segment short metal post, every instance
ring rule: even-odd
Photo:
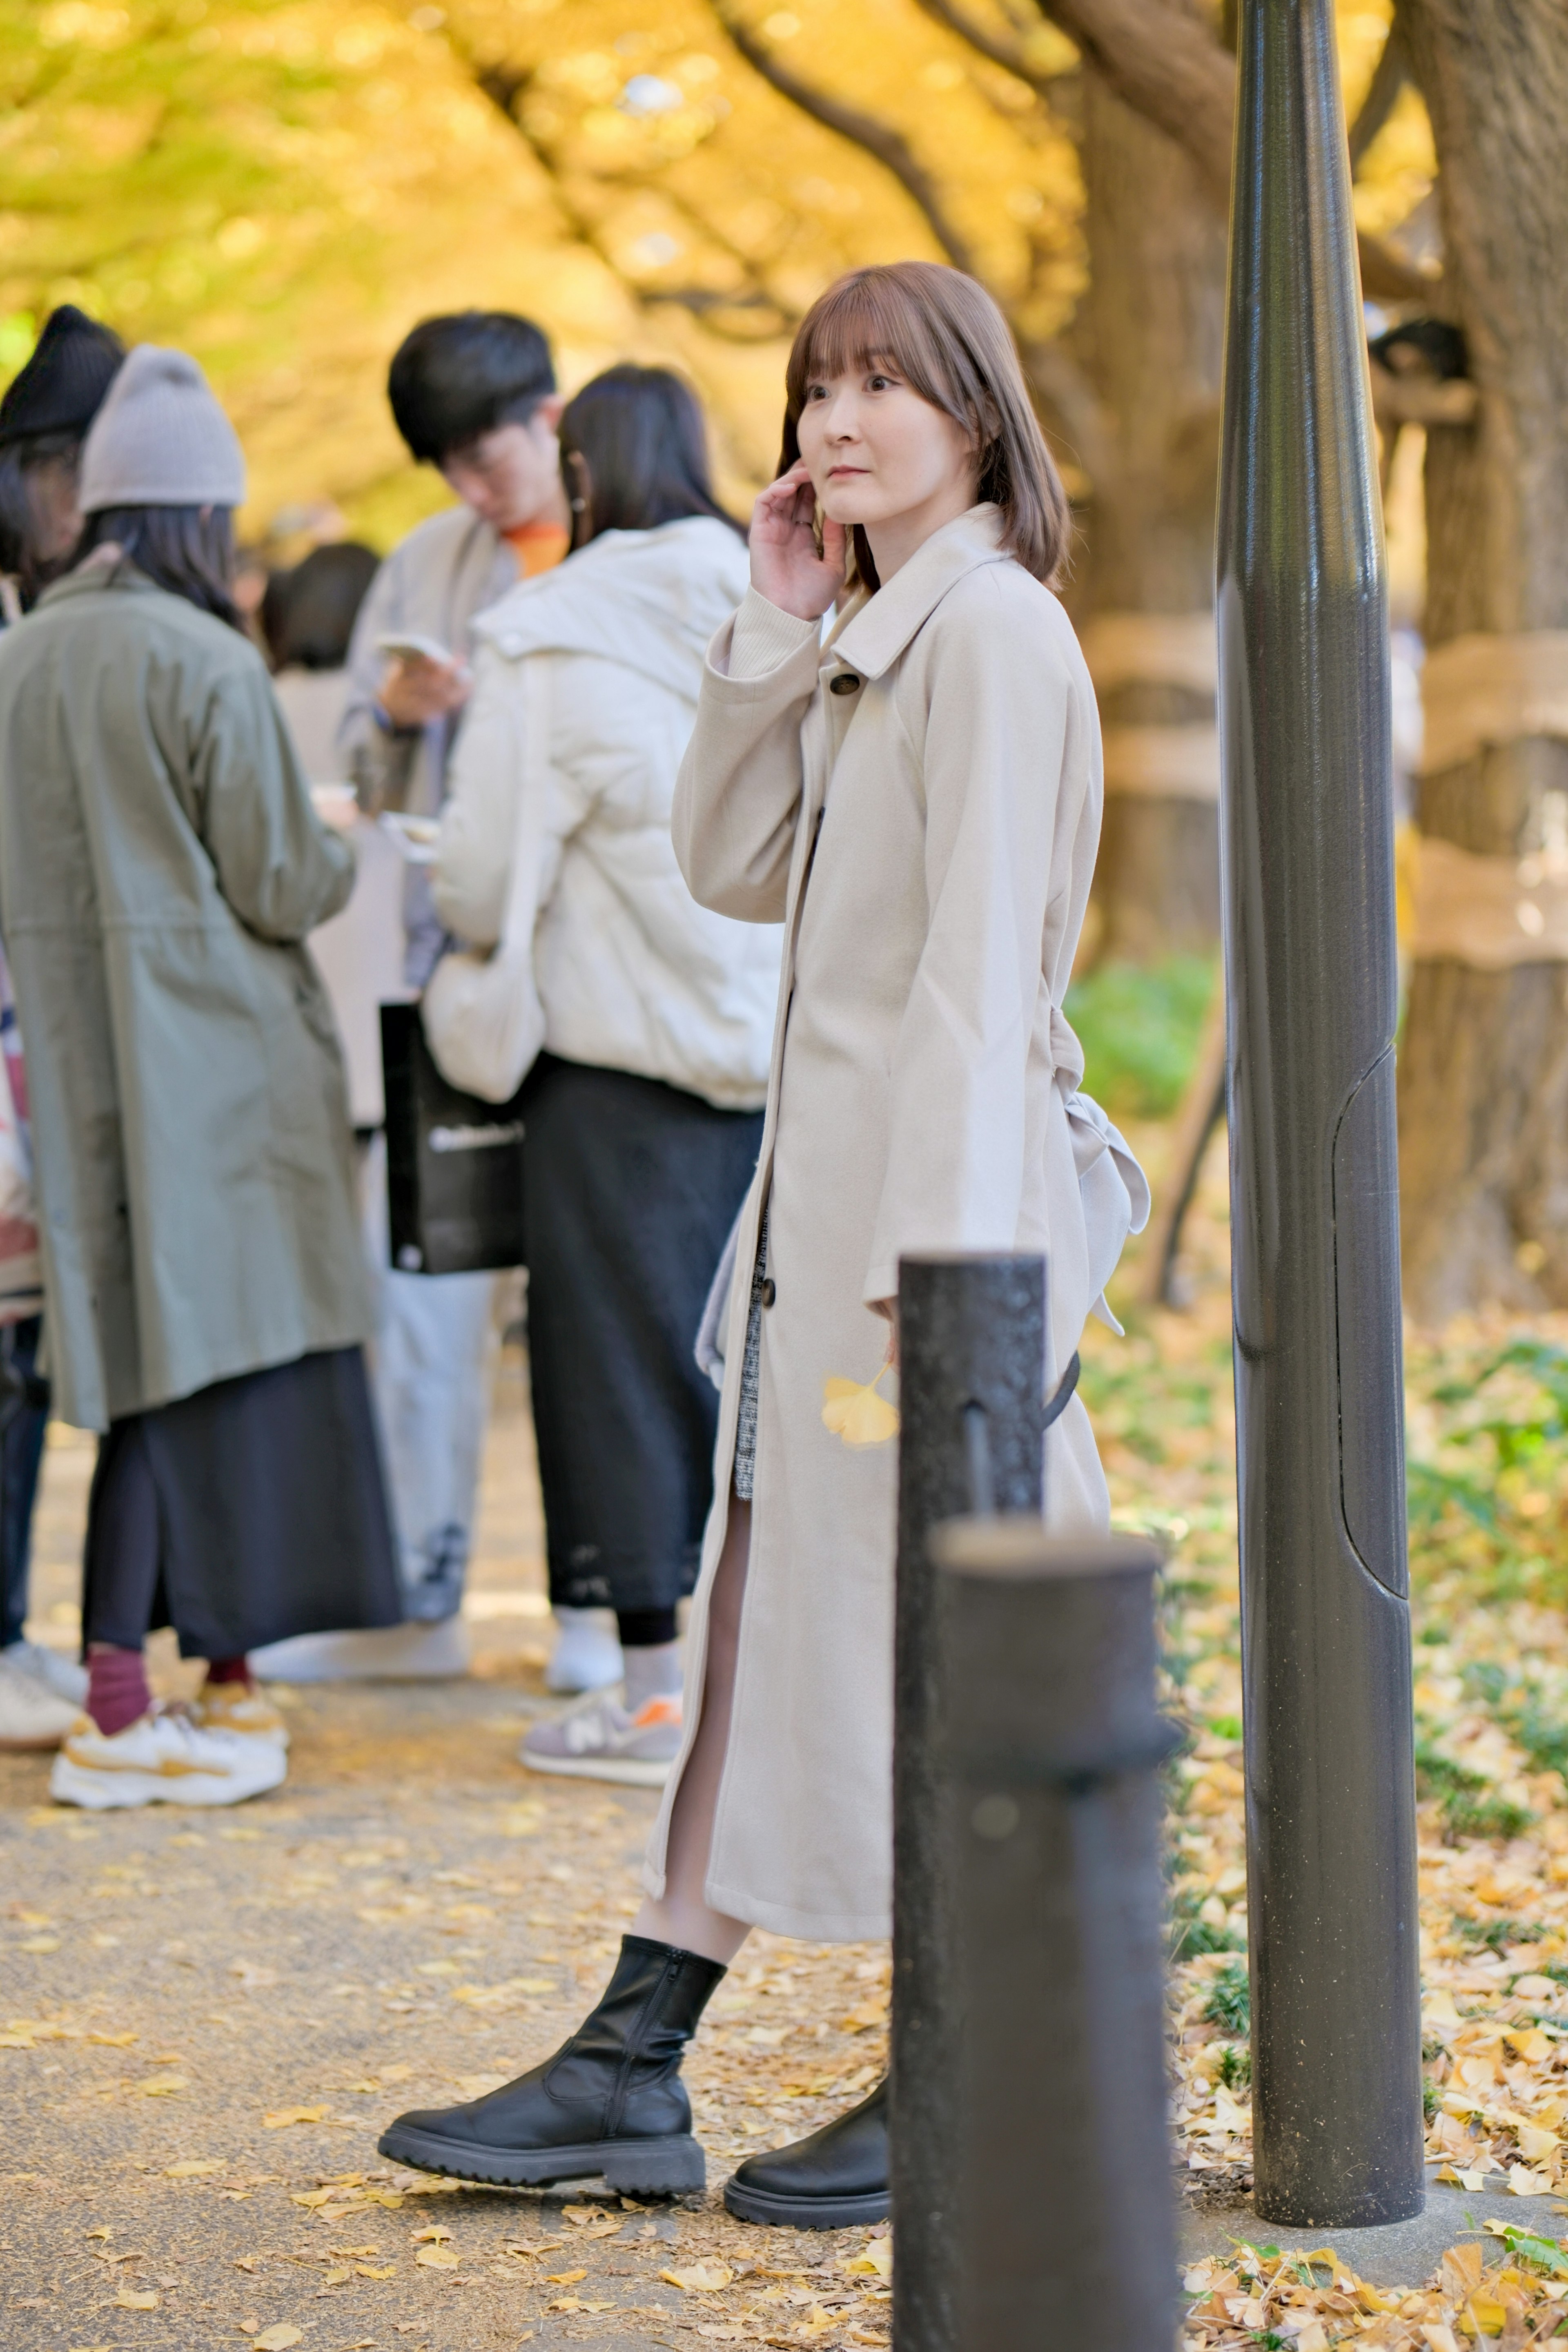
[[[956,2189],[956,2352],[1170,2352],[1178,2310],[1165,2059],[1163,1896],[1157,1767],[1176,1743],[1155,1704],[1155,1547],[1140,1538],[1049,1537],[1040,1520],[968,1520],[940,1529],[933,1540],[945,1707],[938,1748],[939,1809],[955,1930],[953,1966],[958,2016],[957,2132],[945,2152]]]
[[[1039,1512],[1042,1503],[1040,1418],[1045,1363],[1045,1268],[1040,1256],[905,1258],[901,1265],[900,1483],[895,1654],[894,1982],[891,2060],[892,2191],[898,2254],[894,2275],[894,2335],[899,2352],[955,2352],[952,2288],[956,2255],[954,2150],[957,2125],[953,2105],[959,2011],[952,1978],[951,1918],[937,1822],[935,1741],[940,1661],[929,1539],[936,1524],[987,1504],[1002,1512]]]
[[[1325,2229],[1387,2223],[1418,2213],[1424,2201],[1410,1636],[1406,1544],[1394,1047],[1396,989],[1385,558],[1332,0],[1241,0],[1218,594],[1237,1411],[1248,1828],[1256,2210],[1264,2221]]]

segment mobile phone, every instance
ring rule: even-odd
[[[375,641],[376,651],[391,657],[406,660],[423,658],[443,666],[450,665],[455,659],[451,651],[432,636],[416,631],[382,634]]]

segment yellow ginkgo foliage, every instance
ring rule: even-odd
[[[899,1433],[900,1419],[897,1408],[879,1393],[880,1383],[892,1367],[884,1363],[873,1381],[862,1384],[841,1377],[829,1376],[824,1381],[823,1425],[851,1446],[871,1446],[884,1444]]]

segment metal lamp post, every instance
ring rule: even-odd
[[[1385,561],[1332,0],[1242,0],[1218,553],[1225,906],[1257,2211],[1267,2221],[1335,2228],[1387,2222],[1417,2213],[1423,2201],[1412,1714],[1406,1538],[1394,1057],[1396,963]]]

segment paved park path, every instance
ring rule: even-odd
[[[203,2352],[246,2344],[312,2352],[486,2352],[492,2345],[883,2344],[888,2246],[865,2231],[821,2236],[751,2231],[723,2215],[716,2190],[744,2152],[809,2130],[872,2084],[883,2064],[886,1959],[881,1948],[815,1949],[758,1937],[718,1996],[687,2071],[711,2175],[708,2199],[644,2212],[590,2185],[570,2193],[453,2191],[384,2164],[375,2135],[400,2107],[470,2097],[541,2057],[573,2027],[602,1982],[632,1910],[652,1795],[526,1775],[514,1751],[542,1696],[544,1613],[539,1510],[519,1358],[502,1359],[472,1602],[479,1677],[463,1684],[303,1690],[286,1696],[293,1742],[289,1781],[275,1797],[214,1816],[164,1810],[89,1818],[47,1805],[46,1759],[0,1758],[0,2344],[6,2352]],[[56,1638],[70,1640],[90,1444],[55,1431],[40,1515],[36,1613]],[[160,1681],[170,1691],[190,1680],[160,1637]]]

